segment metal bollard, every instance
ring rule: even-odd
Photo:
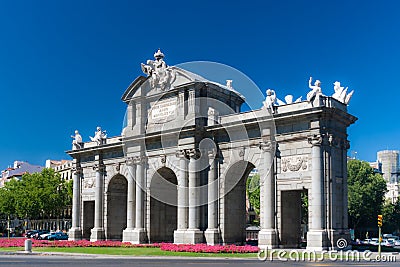
[[[32,251],[32,240],[30,239],[26,239],[25,242],[25,252],[31,253]]]

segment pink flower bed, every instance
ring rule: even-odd
[[[258,247],[246,245],[245,246],[227,245],[224,246],[220,245],[215,245],[213,246],[205,244],[194,244],[196,245],[188,244],[179,244],[165,243],[161,243],[160,246],[161,250],[167,251],[182,252],[186,252],[209,253],[255,253],[259,251]]]
[[[32,239],[32,246],[35,247],[159,247],[159,244],[136,244],[126,243],[118,241],[98,241],[92,242],[87,240],[71,241],[56,241],[40,240],[36,240]],[[26,239],[20,238],[15,238],[9,239],[3,238],[5,239],[0,239],[0,247],[24,247],[24,243]]]
[[[35,247],[128,247],[126,248],[145,247],[151,248],[158,247],[163,251],[184,252],[211,253],[255,253],[259,251],[259,247],[245,245],[247,246],[225,245],[227,246],[217,245],[213,246],[204,244],[197,244],[193,245],[189,244],[156,243],[152,244],[134,244],[117,241],[99,241],[91,242],[87,240],[71,241],[58,241],[36,240],[32,239],[32,246]],[[9,239],[3,237],[0,241],[0,247],[24,247],[25,238],[13,238]]]

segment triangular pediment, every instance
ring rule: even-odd
[[[180,68],[175,66],[171,66],[166,68],[164,73],[158,76],[154,75],[150,75],[146,77],[142,76],[138,76],[130,85],[126,90],[122,97],[123,102],[127,102],[131,99],[142,94],[137,94],[140,88],[146,89],[144,91],[145,95],[151,95],[169,91],[195,82],[212,83],[201,76]],[[158,79],[158,77],[164,75],[164,80]]]

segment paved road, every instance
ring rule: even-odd
[[[0,255],[0,266],[43,266],[47,267],[54,266],[60,267],[77,266],[100,267],[104,266],[135,267],[159,267],[163,266],[174,267],[205,267],[210,266],[223,267],[227,266],[231,267],[243,267],[264,266],[268,267],[299,266],[313,266],[317,267],[330,266],[350,266],[354,267],[363,266],[398,266],[399,262],[384,262],[380,263],[364,262],[332,262],[328,261],[318,262],[295,262],[291,261],[287,262],[273,261],[274,262],[267,261],[263,262],[256,259],[212,259],[160,258],[114,257],[110,256],[81,256],[59,255],[46,255],[35,254],[31,255]]]

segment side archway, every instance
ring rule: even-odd
[[[107,240],[122,240],[122,231],[126,228],[127,216],[127,187],[128,183],[126,178],[122,175],[118,174],[111,179],[108,185],[107,194],[107,217],[106,236]]]
[[[223,198],[223,223],[221,231],[222,233],[222,240],[224,244],[244,244],[246,240],[246,182],[250,173],[255,167],[255,165],[247,161],[238,161],[229,167],[226,173],[223,186],[225,194]]]
[[[177,228],[177,177],[171,168],[162,167],[153,174],[150,185],[150,236],[150,242],[174,242],[174,232]]]

